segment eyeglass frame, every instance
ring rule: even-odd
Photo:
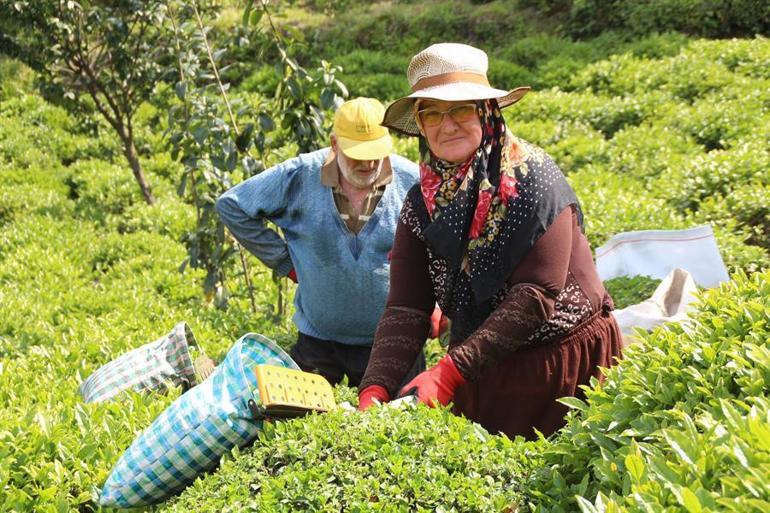
[[[443,111],[433,108],[429,108],[417,110],[421,102],[418,100],[415,104],[415,119],[420,127],[426,126],[431,127],[436,127],[442,124],[447,114],[451,117],[454,122],[460,124],[468,122],[472,119],[471,118],[461,121],[457,120],[451,113],[451,111],[464,107],[472,106],[475,113],[478,108],[478,103],[464,103],[453,106]],[[437,124],[424,124],[420,114],[429,110],[440,113],[441,117]]]

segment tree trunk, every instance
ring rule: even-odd
[[[139,161],[138,154],[135,147],[132,135],[127,132],[123,126],[119,130],[119,134],[122,141],[125,155],[130,165],[135,178],[140,188],[146,203],[150,205],[154,204],[155,200],[150,187],[145,177]]]

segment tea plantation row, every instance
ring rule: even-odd
[[[585,403],[573,398],[564,401],[573,408],[567,426],[552,439],[529,442],[491,435],[447,412],[427,409],[391,410],[384,408],[363,415],[338,413],[281,423],[265,431],[252,449],[229,458],[216,473],[198,481],[162,509],[170,512],[201,511],[511,511],[516,508],[538,512],[712,511],[765,512],[770,506],[770,271],[749,276],[739,272],[731,284],[706,295],[689,328],[660,329],[644,337],[642,342],[628,349],[625,360],[609,372],[605,384],[592,386]]]
[[[759,38],[751,40],[689,42],[676,54],[654,58],[622,54],[589,65],[556,88],[534,92],[506,112],[512,131],[545,147],[565,169],[586,210],[587,234],[594,246],[624,230],[687,227],[707,221],[715,224],[720,249],[735,278],[732,284],[708,295],[691,329],[661,330],[645,338],[584,404],[575,401],[568,427],[552,440],[526,443],[489,435],[480,428],[440,410],[378,410],[365,415],[336,413],[276,424],[252,447],[229,456],[218,471],[204,477],[159,511],[442,511],[499,511],[510,504],[541,511],[622,511],[706,510],[763,511],[768,509],[770,409],[767,398],[770,381],[770,275],[767,271],[770,188],[768,147],[770,42]],[[289,344],[295,335],[288,319],[274,317],[275,288],[266,269],[257,266],[259,314],[251,314],[243,298],[235,298],[228,312],[214,309],[201,302],[197,271],[176,272],[186,253],[178,238],[193,222],[194,212],[174,195],[179,166],[170,159],[160,134],[165,112],[148,103],[138,119],[141,153],[158,202],[146,207],[109,131],[92,134],[63,112],[35,95],[15,91],[26,83],[5,79],[0,90],[0,439],[0,511],[95,511],[95,493],[124,449],[179,393],[157,396],[128,395],[123,401],[84,406],[75,392],[79,382],[99,366],[137,345],[165,335],[177,321],[186,320],[209,353],[220,357],[240,334],[253,330]],[[614,281],[615,294],[627,304],[649,295],[648,281]],[[344,386],[337,389],[338,398],[355,401],[354,391]],[[401,140],[399,149],[414,158],[415,142]],[[3,70],[14,69],[15,63],[4,61]]]

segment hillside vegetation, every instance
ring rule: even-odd
[[[220,468],[152,511],[531,511],[762,512],[770,510],[770,61],[767,18],[764,3],[726,2],[723,16],[733,16],[729,32],[697,32],[693,17],[659,27],[662,34],[611,23],[611,15],[588,33],[574,32],[580,7],[598,13],[596,2],[539,1],[365,2],[315,0],[287,5],[282,23],[299,27],[307,42],[296,51],[300,61],[317,65],[321,58],[344,67],[338,75],[352,93],[392,99],[408,92],[404,72],[410,54],[437,40],[470,41],[489,51],[491,81],[500,88],[531,84],[535,90],[504,113],[512,132],[546,149],[563,168],[585,208],[587,237],[595,248],[617,232],[641,229],[674,229],[711,222],[733,281],[704,294],[689,326],[655,330],[630,350],[603,385],[593,384],[585,402],[571,399],[568,426],[551,438],[530,442],[497,436],[442,409],[379,409],[362,414],[329,413],[270,425],[253,445],[226,456]],[[269,271],[251,257],[258,312],[251,313],[243,286],[233,280],[230,308],[217,310],[200,295],[201,269],[178,270],[187,253],[180,237],[195,225],[195,209],[176,194],[183,166],[171,156],[164,133],[172,86],[160,83],[152,100],[142,106],[136,121],[139,154],[158,201],[147,206],[113,137],[97,119],[87,123],[45,99],[35,86],[35,74],[15,60],[0,56],[0,457],[0,511],[97,511],[97,492],[124,449],[180,392],[157,395],[128,394],[115,403],[83,404],[76,387],[91,372],[129,349],[164,336],[178,321],[186,320],[205,349],[219,359],[243,332],[260,332],[288,348],[296,335],[288,314],[278,315],[278,291]],[[277,81],[272,67],[242,46],[231,51],[243,63],[228,70],[236,94],[255,104],[272,94]],[[638,276],[606,283],[622,307],[646,298],[656,283]],[[229,5],[215,30],[224,42],[228,28],[240,22],[234,2]],[[695,16],[706,2],[662,2]],[[339,400],[356,401],[355,390],[341,384],[335,391]],[[415,141],[400,139],[398,150],[415,159]],[[736,18],[740,8],[756,9],[756,16]],[[442,349],[434,340],[428,346],[431,361]],[[292,152],[289,147],[276,149],[274,160]],[[631,2],[610,2],[619,12]],[[716,36],[746,36],[741,39],[704,39]],[[270,136],[281,141],[280,126]]]

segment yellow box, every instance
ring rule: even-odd
[[[260,364],[255,367],[261,409],[266,416],[285,417],[299,416],[311,411],[327,412],[336,406],[332,388],[328,381],[320,375],[273,365]]]

